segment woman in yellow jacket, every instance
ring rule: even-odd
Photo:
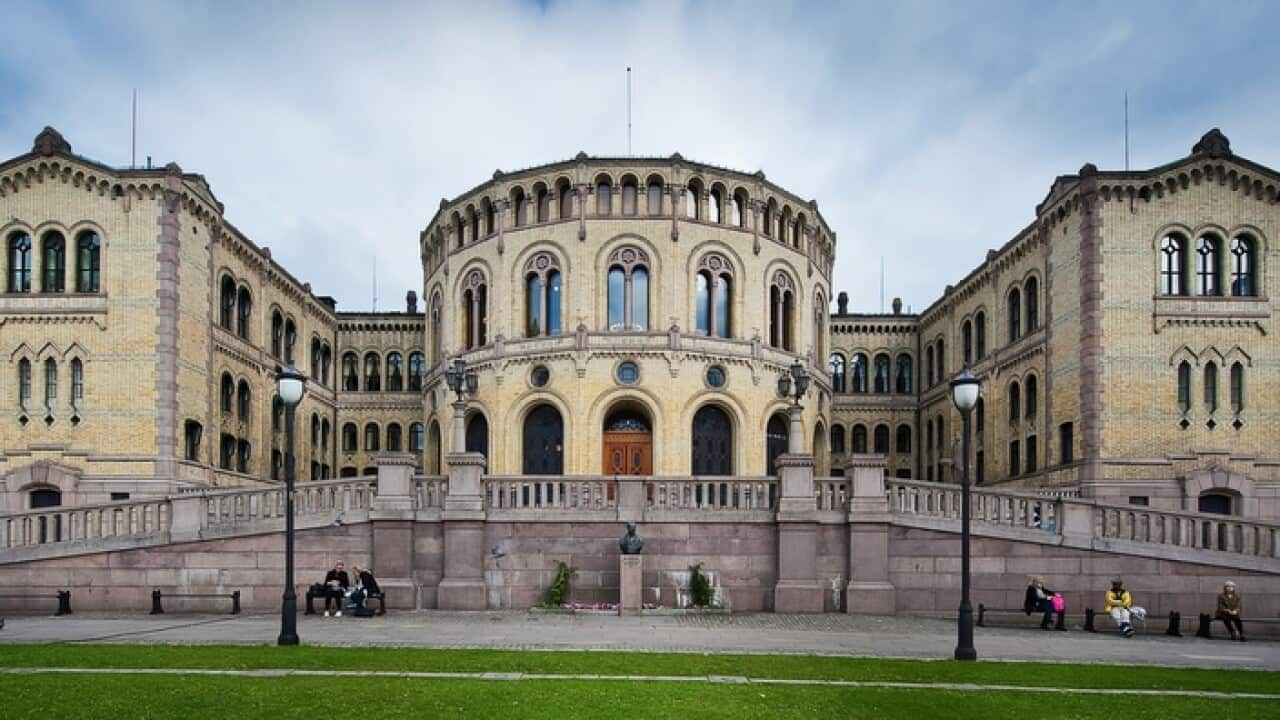
[[[1109,613],[1118,626],[1124,637],[1131,637],[1135,634],[1130,622],[1132,600],[1129,592],[1123,589],[1123,581],[1119,578],[1114,578],[1112,582],[1112,587],[1106,594],[1106,599],[1103,611]]]

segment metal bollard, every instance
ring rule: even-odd
[[[1182,637],[1182,634],[1180,630],[1180,613],[1176,611],[1170,611],[1169,616],[1169,625],[1165,635],[1176,637]]]
[[[1210,615],[1203,613],[1199,614],[1199,625],[1196,636],[1202,638],[1211,639],[1212,635],[1211,631],[1212,619]]]
[[[241,610],[240,603],[241,592],[238,589],[231,594],[232,602],[232,606],[231,615],[240,614]]]
[[[70,603],[71,591],[67,590],[57,591],[58,607],[55,616],[59,616],[72,614]]]
[[[1092,608],[1086,608],[1085,613],[1085,619],[1084,630],[1088,632],[1097,632],[1094,625],[1095,613]]]
[[[982,603],[978,603],[978,615],[976,623],[976,627],[985,627],[984,621],[985,615],[985,605]]]
[[[1066,631],[1067,629],[1065,622],[1065,611],[1061,612],[1056,612],[1056,621],[1054,629],[1060,631]]]
[[[162,594],[159,589],[154,589],[152,595],[152,608],[150,614],[155,615],[164,613],[161,603]]]

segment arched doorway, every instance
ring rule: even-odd
[[[465,434],[465,451],[480,453],[487,458],[489,451],[489,428],[486,417],[481,413],[477,412],[467,422]]]
[[[731,418],[722,408],[716,405],[706,405],[696,412],[692,424],[691,459],[692,474],[696,476],[724,476],[733,474],[733,430]]]
[[[652,437],[651,422],[647,412],[639,405],[625,404],[613,408],[604,421],[602,441],[603,452],[602,473],[608,475],[652,475]]]
[[[815,474],[822,476],[829,476],[831,467],[831,459],[826,446],[827,434],[823,424],[820,422],[815,425],[813,437],[813,453],[815,465]]]
[[[563,475],[563,445],[564,441],[563,422],[561,415],[555,407],[545,404],[538,406],[525,417],[523,431],[523,473],[527,475]]]
[[[1225,493],[1215,492],[1201,494],[1198,500],[1198,511],[1202,513],[1207,513],[1227,515],[1232,515],[1232,497]]]
[[[788,420],[780,414],[775,414],[769,420],[766,430],[766,443],[767,457],[766,474],[772,476],[777,475],[777,457],[787,453],[789,444],[789,429]]]

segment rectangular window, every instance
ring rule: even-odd
[[[130,499],[130,493],[126,492],[111,492],[110,497],[111,501],[126,501]]]
[[[1073,423],[1067,422],[1059,425],[1059,434],[1060,464],[1070,464],[1073,460]]]
[[[1149,506],[1149,496],[1129,496],[1127,504],[1139,506]]]
[[[906,468],[900,468],[895,471],[895,477],[902,479],[911,479],[911,473],[910,469]]]
[[[184,434],[185,459],[189,461],[199,461],[199,451],[202,433],[202,427],[200,423],[194,420],[189,419],[185,421]]]
[[[1020,442],[1016,440],[1009,443],[1009,477],[1015,477],[1021,474],[1020,465]]]

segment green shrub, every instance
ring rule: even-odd
[[[709,578],[701,572],[702,562],[689,567],[690,573],[690,593],[693,606],[701,608],[710,606],[713,598],[713,590]]]
[[[571,591],[571,579],[577,569],[560,561],[556,561],[557,569],[555,577],[547,591],[546,607],[559,608],[567,601]]]

